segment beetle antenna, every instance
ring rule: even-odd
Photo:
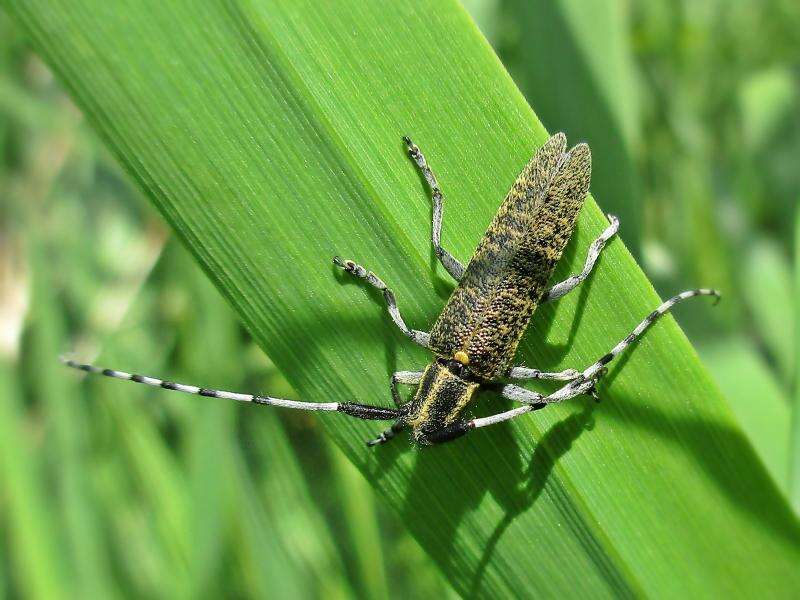
[[[722,297],[716,289],[699,288],[698,289],[688,290],[674,296],[664,302],[640,322],[629,335],[622,340],[609,352],[582,372],[583,376],[587,379],[595,377],[607,364],[632,344],[655,322],[677,304],[687,299],[698,296],[714,296],[716,305]]]
[[[61,362],[69,367],[89,373],[143,384],[164,389],[202,396],[268,405],[298,410],[315,411],[326,411],[341,412],[360,419],[373,420],[396,420],[400,415],[398,409],[345,402],[307,402],[284,399],[267,396],[234,392],[205,388],[168,381],[153,377],[99,367],[91,364],[81,363],[65,357],[60,357]]]

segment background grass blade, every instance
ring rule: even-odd
[[[81,397],[73,382],[64,382],[62,370],[52,363],[52,355],[58,355],[63,349],[64,325],[49,283],[52,279],[49,266],[42,256],[40,244],[30,244],[36,249],[30,253],[34,258],[34,287],[32,297],[29,360],[28,365],[36,371],[25,378],[32,383],[29,387],[30,396],[42,402],[49,417],[44,438],[47,442],[42,450],[46,456],[58,456],[59,464],[53,471],[57,482],[55,492],[58,510],[54,511],[59,523],[64,524],[68,561],[59,557],[59,563],[68,564],[74,577],[75,594],[87,597],[113,597],[113,587],[108,577],[110,565],[102,550],[102,529],[96,515],[98,510],[91,493],[89,474],[82,467],[82,459],[89,451],[87,416],[81,405]],[[57,537],[51,532],[47,537],[52,540]]]
[[[335,252],[366,262],[393,286],[410,321],[430,325],[451,284],[430,273],[434,261],[428,247],[429,203],[419,178],[401,150],[400,135],[411,133],[430,156],[448,198],[444,236],[455,255],[467,258],[517,171],[546,133],[465,13],[454,2],[364,3],[346,10],[307,2],[141,3],[125,8],[86,0],[78,2],[7,2],[10,11],[61,78],[121,162],[159,208],[302,398],[386,402],[389,371],[423,364],[426,355],[402,342],[369,292],[334,274],[329,262]],[[376,427],[332,416],[323,425],[405,523],[460,593],[606,596],[747,593],[787,595],[800,584],[797,522],[675,323],[668,318],[613,370],[601,389],[602,407],[576,402],[442,448],[415,453],[400,442],[372,454],[361,443]],[[522,349],[525,361],[545,368],[583,365],[601,355],[657,304],[658,298],[620,241],[613,242],[594,277],[572,297],[542,309]],[[603,226],[601,212],[589,201],[558,275],[578,269],[584,249]],[[164,470],[164,489],[150,489],[154,502],[169,490],[171,464],[150,466]],[[189,552],[177,541],[171,558],[180,565]],[[173,509],[165,506],[162,533],[171,531]],[[494,399],[483,410],[498,410]]]
[[[800,514],[800,318],[797,318],[800,300],[798,292],[800,288],[800,211],[795,213],[795,248],[794,265],[795,341],[795,357],[794,392],[791,413],[789,463],[790,470],[789,474],[790,496],[792,504],[797,514]]]
[[[755,327],[760,331],[770,359],[787,388],[791,387],[794,369],[793,364],[795,353],[793,336],[788,334],[788,330],[794,326],[793,298],[792,293],[793,284],[790,264],[776,245],[754,240],[752,253],[743,260],[743,276],[751,284],[745,288],[745,302],[751,314]]]
[[[384,558],[380,542],[380,532],[373,504],[375,500],[374,496],[366,490],[367,484],[360,474],[336,447],[331,446],[332,463],[337,472],[337,479],[340,483],[341,510],[345,516],[345,521],[349,527],[350,550],[357,557],[358,573],[358,580],[363,582],[362,596],[369,598],[390,598],[390,584],[387,580],[384,565]]]
[[[734,336],[702,344],[700,348],[704,361],[716,375],[738,421],[780,489],[788,493],[788,482],[790,435],[790,420],[791,406],[788,398],[781,388],[775,376],[747,340]],[[741,373],[746,373],[747,377],[741,377]]]
[[[68,597],[70,588],[63,564],[58,558],[64,550],[58,538],[49,535],[53,530],[53,519],[46,509],[46,496],[38,478],[41,467],[39,453],[27,443],[23,436],[25,416],[19,405],[20,394],[8,362],[2,358],[0,365],[0,433],[4,442],[0,447],[0,473],[4,495],[4,526],[9,532],[9,539],[14,545],[9,558],[19,579],[17,586],[33,598],[55,598]]]

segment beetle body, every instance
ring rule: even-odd
[[[591,171],[591,155],[587,144],[581,144],[566,153],[566,140],[562,133],[551,137],[523,169],[500,207],[442,312],[431,330],[430,348],[439,357],[426,370],[421,384],[411,403],[408,422],[415,440],[424,444],[437,432],[443,432],[456,421],[469,402],[478,384],[501,377],[508,371],[520,340],[525,331],[569,239],[576,219],[588,191]]]

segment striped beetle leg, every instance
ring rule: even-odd
[[[506,421],[540,408],[549,404],[561,402],[583,394],[590,394],[597,400],[595,388],[599,379],[607,373],[607,365],[640,337],[663,315],[681,301],[698,296],[713,296],[718,303],[720,296],[719,292],[711,289],[701,288],[683,292],[671,298],[664,302],[637,325],[630,334],[622,340],[609,352],[587,368],[575,379],[558,390],[547,396],[537,398],[533,395],[527,398],[503,394],[507,397],[525,403],[525,405],[505,412],[469,421],[469,429],[475,429]]]
[[[570,381],[576,379],[581,373],[574,369],[568,369],[557,372],[546,372],[523,366],[511,367],[505,376],[513,379],[524,380],[536,379],[549,380]]]
[[[417,165],[431,190],[433,205],[433,210],[431,238],[435,253],[441,264],[456,281],[460,280],[466,267],[441,246],[441,232],[443,212],[443,195],[435,176],[422,153],[409,137],[405,136],[403,140],[407,146],[409,155]]]
[[[392,426],[383,431],[378,437],[367,441],[366,444],[371,447],[384,444],[395,438],[397,434],[403,430],[406,426],[404,420],[397,420],[392,425]]]
[[[420,371],[399,371],[392,374],[390,386],[391,393],[394,403],[399,408],[402,404],[398,389],[398,384],[409,385],[418,385],[422,378],[424,372]]]
[[[610,220],[610,224],[597,239],[593,241],[589,248],[583,270],[578,274],[570,277],[560,282],[549,289],[544,295],[542,299],[543,303],[558,299],[574,289],[588,277],[594,267],[596,262],[609,239],[618,232],[619,225],[619,221],[617,217],[610,214],[606,216]]]
[[[345,259],[335,256],[332,261],[337,267],[354,276],[364,280],[372,286],[382,292],[389,312],[392,319],[399,329],[414,342],[423,347],[428,348],[430,343],[430,335],[426,332],[411,329],[406,324],[399,311],[394,293],[377,275],[351,260]]]

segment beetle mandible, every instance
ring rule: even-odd
[[[661,304],[605,355],[582,371],[571,369],[558,372],[546,372],[512,364],[519,342],[537,306],[564,296],[588,277],[607,241],[617,232],[619,221],[608,214],[610,224],[590,246],[582,271],[548,288],[547,284],[573,232],[577,216],[588,193],[591,173],[591,152],[584,142],[568,150],[565,135],[560,132],[549,138],[519,174],[466,267],[440,245],[444,195],[421,150],[407,137],[403,138],[410,155],[421,171],[432,193],[433,207],[431,238],[437,258],[458,284],[429,333],[412,329],[403,320],[393,293],[378,276],[353,261],[334,257],[334,264],[382,291],[391,319],[408,338],[433,352],[436,358],[422,371],[398,371],[391,377],[391,394],[396,407],[383,407],[350,402],[305,402],[201,388],[63,359],[66,365],[88,372],[188,393],[302,410],[340,412],[360,419],[394,421],[390,428],[366,443],[371,446],[385,443],[405,428],[410,428],[413,440],[422,446],[454,440],[472,430],[507,420],[586,393],[596,397],[595,385],[606,371],[606,365],[645,332],[658,318],[683,299],[701,295],[720,297],[713,289],[693,289],[677,295]],[[469,419],[462,416],[480,386],[503,378],[515,380],[546,379],[567,382],[548,396],[511,384],[501,385],[499,392],[522,406],[489,417]],[[399,383],[419,386],[411,401],[402,403],[398,390]]]

